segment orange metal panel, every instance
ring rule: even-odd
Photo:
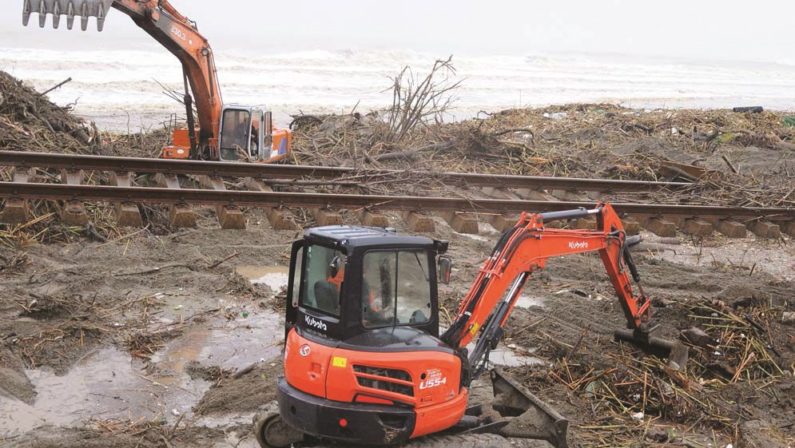
[[[462,388],[460,392],[451,400],[432,406],[419,409],[416,410],[416,421],[414,430],[411,436],[413,438],[441,431],[451,427],[457,423],[463,416],[466,410],[468,397],[468,389]]]
[[[326,376],[332,354],[335,349],[301,338],[293,328],[288,335],[284,357],[284,371],[286,381],[292,386],[306,393],[320,397],[326,397]]]

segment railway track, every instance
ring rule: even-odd
[[[522,211],[549,211],[592,206],[594,201],[563,201],[461,197],[321,193],[313,192],[274,191],[268,186],[283,182],[289,184],[301,179],[377,179],[410,175],[432,178],[448,185],[461,185],[467,188],[486,187],[493,189],[552,189],[605,192],[643,192],[689,188],[689,183],[587,179],[385,170],[363,171],[350,168],[208,162],[13,152],[0,152],[0,166],[13,167],[13,182],[0,182],[0,198],[5,198],[5,206],[0,216],[2,222],[23,222],[29,218],[27,200],[62,200],[61,218],[71,225],[85,224],[88,218],[82,205],[83,201],[113,203],[121,225],[143,225],[137,204],[169,204],[172,226],[195,226],[195,216],[191,206],[215,206],[222,228],[244,228],[246,219],[240,207],[265,208],[269,220],[275,229],[296,228],[289,212],[296,208],[310,209],[319,225],[342,223],[341,209],[355,212],[366,225],[391,225],[384,211],[397,211],[413,231],[433,230],[432,213],[440,214],[457,232],[477,233],[482,222],[487,222],[499,230],[515,222],[515,215]],[[704,236],[716,230],[732,237],[745,237],[747,229],[762,237],[778,237],[782,232],[795,234],[795,209],[755,207],[734,207],[682,204],[655,204],[628,202],[613,202],[614,207],[624,215],[630,231],[636,231],[641,227],[663,236],[673,236],[678,231]],[[29,174],[32,168],[60,170],[59,183],[33,182]],[[108,172],[112,185],[84,185],[85,172]],[[134,185],[135,174],[155,173],[159,178],[155,187]],[[244,178],[245,190],[227,190],[223,178]],[[178,175],[199,179],[203,188],[183,188]],[[593,224],[586,222],[569,223],[573,226],[586,227]]]
[[[303,178],[324,179],[334,179],[355,177],[366,179],[412,175],[414,177],[440,181],[447,184],[472,187],[515,188],[572,189],[581,191],[620,192],[657,191],[661,189],[681,189],[691,186],[686,182],[657,182],[626,180],[506,175],[425,171],[419,170],[360,170],[349,167],[333,167],[199,161],[58,154],[9,151],[0,151],[0,166],[12,166],[18,168],[44,168],[62,170],[91,170],[124,173],[130,172],[219,177],[245,177],[277,183]]]

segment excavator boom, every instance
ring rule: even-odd
[[[549,258],[579,253],[598,252],[624,312],[629,330],[617,333],[618,338],[634,342],[645,350],[666,357],[672,345],[649,336],[649,323],[651,316],[650,300],[640,285],[640,278],[627,247],[640,239],[627,238],[620,219],[609,204],[599,204],[596,208],[536,214],[522,214],[516,225],[504,233],[459,307],[459,311],[452,324],[441,337],[448,344],[461,350],[474,340],[476,344],[469,354],[469,361],[475,377],[482,372],[488,362],[488,354],[502,337],[504,328],[524,285],[534,270],[543,268]],[[554,220],[586,218],[590,216],[597,217],[597,230],[571,230],[548,228],[544,224]],[[639,293],[634,293],[631,280],[635,280]]]

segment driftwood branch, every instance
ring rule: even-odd
[[[442,121],[444,113],[449,109],[455,99],[451,93],[460,85],[461,81],[453,81],[456,71],[452,63],[452,55],[445,60],[437,60],[428,74],[424,78],[416,75],[408,65],[393,79],[392,91],[393,97],[392,104],[388,111],[388,130],[387,141],[394,144],[400,142],[418,125],[432,119],[437,123]]]

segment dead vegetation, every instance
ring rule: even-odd
[[[544,399],[553,401],[572,422],[574,437],[580,446],[596,447],[635,446],[734,446],[788,446],[795,442],[792,431],[795,408],[791,395],[795,382],[795,331],[782,317],[794,307],[791,282],[783,282],[759,273],[739,278],[731,270],[698,271],[640,256],[639,268],[645,279],[647,292],[655,299],[657,320],[661,333],[689,345],[690,358],[684,369],[670,365],[664,360],[648,356],[633,347],[612,341],[612,330],[624,327],[619,310],[612,300],[599,299],[613,294],[602,290],[591,269],[583,260],[559,260],[532,293],[549,296],[544,308],[518,309],[509,323],[506,340],[519,347],[533,347],[532,355],[549,361],[541,365],[509,368],[511,373]]]
[[[295,162],[304,164],[345,165],[360,168],[388,168],[409,170],[419,162],[427,170],[623,179],[696,181],[692,191],[663,193],[652,196],[658,202],[726,203],[741,206],[767,206],[790,207],[795,205],[795,142],[795,129],[787,115],[773,112],[738,113],[727,110],[634,110],[608,104],[592,104],[509,110],[455,123],[442,123],[437,119],[401,133],[400,144],[383,144],[391,134],[385,130],[383,113],[324,116],[296,116]],[[414,178],[407,172],[403,184],[374,185],[361,178],[362,189],[384,191],[421,181],[424,189],[429,189],[427,179]],[[450,95],[446,85],[434,92]],[[386,116],[390,121],[397,114],[387,112]]]
[[[0,70],[0,150],[156,157],[168,138],[168,129],[145,133],[118,135],[98,131],[93,123],[86,123],[71,113],[71,106],[62,107],[50,102],[46,97]],[[30,206],[31,218],[27,223],[11,226],[0,224],[0,245],[19,249],[33,243],[49,243],[70,241],[81,238],[103,242],[115,238],[122,237],[126,231],[117,227],[112,207],[105,204],[85,204],[91,222],[85,226],[66,226],[58,219],[59,205],[48,201],[31,201]],[[161,233],[169,230],[161,224],[165,221],[163,211],[153,207],[144,207],[144,214],[151,230]],[[30,172],[31,181],[58,182],[63,174],[54,170],[36,170]],[[85,184],[109,184],[109,180],[105,174],[87,173]],[[0,181],[13,181],[12,169],[0,166]]]
[[[609,105],[578,105],[506,111],[456,123],[441,122],[456,84],[449,78],[423,77],[406,70],[394,80],[395,101],[388,112],[339,116],[298,116],[294,122],[297,163],[407,170],[393,179],[371,179],[359,174],[340,180],[370,192],[428,194],[445,188],[431,180],[418,178],[410,172],[418,166],[428,170],[659,180],[672,179],[698,180],[697,187],[681,196],[666,192],[646,198],[663,202],[683,201],[745,205],[794,206],[793,149],[795,129],[782,114],[720,111],[640,111]],[[655,444],[686,446],[718,446],[718,442],[760,442],[762,433],[772,441],[764,447],[792,445],[792,432],[793,404],[793,330],[781,324],[782,311],[793,309],[792,286],[748,282],[761,289],[774,290],[779,300],[749,298],[748,303],[715,299],[714,294],[700,294],[701,278],[688,278],[678,271],[651,273],[659,293],[667,299],[690,289],[691,302],[675,301],[661,312],[674,318],[678,331],[698,327],[704,334],[690,332],[691,358],[686,371],[673,370],[662,362],[610,344],[604,334],[593,344],[576,343],[583,333],[546,326],[550,320],[524,322],[510,334],[523,346],[534,347],[552,363],[539,369],[514,368],[512,373],[545,398],[558,398],[576,424],[576,437],[582,446],[641,446]],[[0,275],[17,285],[15,291],[6,290],[2,305],[14,308],[8,313],[23,320],[0,328],[11,353],[21,369],[47,365],[62,373],[84,355],[104,343],[114,343],[138,359],[148,359],[193,321],[189,319],[149,326],[161,297],[151,294],[107,293],[100,297],[72,293],[40,294],[33,289],[75,275],[68,269],[30,271],[31,259],[25,250],[31,246],[83,240],[95,242],[94,248],[115,247],[123,254],[134,237],[168,232],[161,209],[143,208],[147,227],[144,231],[117,229],[109,207],[90,206],[91,226],[75,227],[60,225],[54,203],[32,203],[33,220],[17,226],[0,226]],[[167,137],[165,132],[119,136],[99,134],[9,77],[0,77],[0,149],[154,156]],[[265,375],[270,380],[281,367],[267,365],[234,379],[224,370],[190,369],[191,374],[208,378],[215,385],[195,409],[198,414],[253,410],[274,392],[261,386]],[[90,437],[112,437],[134,446],[163,446],[174,440],[192,440],[182,429],[160,423],[106,420],[87,430]],[[81,288],[92,290],[103,275],[113,279],[112,287],[156,274],[174,260],[170,258],[151,265],[133,267],[116,277],[107,272],[80,276]],[[242,278],[231,276],[221,289],[279,311],[284,304],[283,291],[266,300]],[[201,269],[178,276],[185,285],[230,255],[225,252],[215,260],[190,260]],[[720,278],[720,282],[737,286],[752,269]],[[449,75],[449,61],[439,61],[432,72]],[[299,221],[308,225],[313,219],[300,209]],[[588,317],[611,315],[590,307]],[[50,179],[59,173],[33,173]],[[196,240],[192,244],[201,248],[209,242]]]
[[[387,112],[386,124],[388,125],[388,131],[378,143],[395,145],[400,143],[419,126],[425,125],[431,122],[439,124],[454,102],[454,92],[461,82],[454,80],[456,72],[451,56],[445,60],[437,60],[425,76],[416,75],[410,66],[404,67],[399,74],[392,78],[392,104]]]
[[[71,113],[73,105],[57,106],[46,97],[5,72],[0,70],[0,150],[134,156],[145,157],[156,157],[169,136],[168,129],[119,135],[99,131],[94,123],[88,123]]]

